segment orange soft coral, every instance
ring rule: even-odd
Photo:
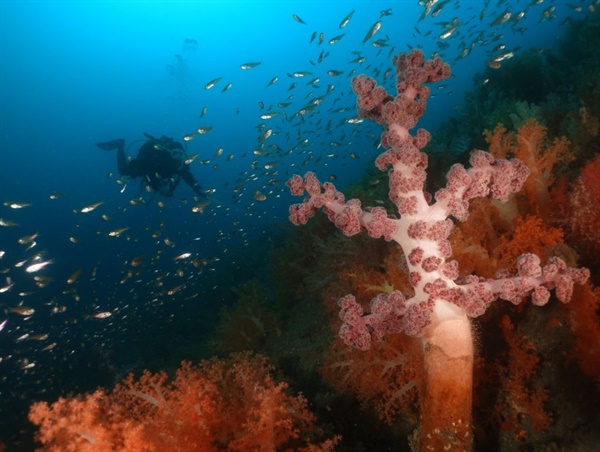
[[[502,237],[498,246],[493,253],[497,258],[499,268],[510,270],[512,272],[516,271],[516,264],[518,256],[530,252],[539,256],[542,262],[546,262],[551,253],[552,247],[559,244],[563,243],[563,232],[561,229],[550,227],[544,224],[540,217],[529,215],[524,219],[520,218],[516,221],[514,232],[507,234]]]
[[[600,288],[594,288],[590,282],[583,286],[578,286],[574,288],[574,297],[575,303],[570,303],[564,306],[568,311],[568,317],[570,326],[575,335],[575,344],[572,355],[574,356],[583,372],[594,380],[600,390],[600,319],[599,315],[600,303]]]
[[[480,199],[473,200],[471,214],[465,222],[458,223],[451,233],[449,238],[453,253],[452,258],[458,262],[461,275],[470,275],[474,273],[489,278],[493,277],[498,268],[497,261],[491,253],[497,246],[501,235],[506,229],[500,220],[497,208],[486,199]]]
[[[238,451],[255,450],[274,451],[283,448],[299,449],[306,446],[315,450],[331,450],[336,440],[312,445],[310,438],[314,432],[315,416],[307,410],[307,400],[302,395],[288,396],[288,384],[275,382],[271,374],[273,369],[264,357],[244,353],[235,355],[228,361],[213,359],[204,362],[197,368],[188,363],[183,363],[174,380],[169,383],[165,372],[154,374],[147,372],[137,381],[131,375],[111,393],[99,390],[92,394],[61,399],[49,406],[46,402],[33,403],[30,412],[30,420],[40,428],[37,438],[48,451],[152,451],[227,450]]]
[[[96,452],[113,451],[152,451],[156,450],[153,446],[145,437],[143,425],[129,418],[120,407],[113,405],[110,395],[102,390],[98,390],[93,393],[83,396],[76,396],[59,399],[50,405],[46,402],[37,402],[32,405],[29,414],[29,419],[40,428],[36,439],[44,445],[44,450],[50,452],[79,452],[92,451]]]
[[[516,272],[515,266],[518,256],[530,252],[534,253],[540,257],[543,263],[554,254],[556,246],[563,243],[563,233],[561,229],[548,226],[537,216],[529,215],[524,218],[517,218],[512,231],[505,231],[493,218],[494,213],[493,208],[488,202],[488,210],[478,209],[474,220],[469,219],[464,223],[459,224],[452,232],[450,238],[453,250],[453,258],[457,260],[463,274],[477,273],[485,277],[493,277],[498,270],[503,269]]]
[[[405,293],[412,293],[413,289],[408,282],[407,270],[403,268],[402,263],[406,261],[402,251],[399,247],[394,247],[389,250],[389,254],[383,259],[383,266],[377,269],[370,268],[358,263],[350,265],[339,273],[341,281],[347,282],[351,285],[356,297],[360,299],[369,300],[379,292],[390,293],[395,290],[399,290]]]
[[[415,338],[403,335],[393,335],[386,341],[373,344],[369,350],[363,351],[347,347],[340,339],[336,339],[331,345],[321,369],[325,378],[339,387],[352,393],[366,406],[375,409],[379,418],[390,424],[399,417],[413,428],[417,420],[418,392],[421,383],[422,363],[422,352],[419,342]]]
[[[503,372],[502,387],[502,395],[499,399],[497,407],[500,416],[503,420],[501,425],[504,431],[511,431],[515,433],[515,437],[523,439],[527,437],[527,432],[545,430],[552,424],[552,419],[544,407],[548,397],[547,391],[537,383],[537,374],[539,370],[539,357],[533,344],[525,337],[517,333],[513,324],[508,316],[504,315],[499,322],[509,348],[508,353],[508,364]]]
[[[417,339],[403,335],[392,335],[387,340],[376,343],[367,352],[348,347],[338,338],[332,342],[320,370],[325,378],[355,395],[364,405],[375,410],[380,419],[389,424],[400,418],[414,429],[417,421],[417,393],[421,381],[420,374],[422,370],[422,351]],[[401,263],[405,258],[400,248],[390,248],[380,268],[372,268],[359,264],[352,264],[338,273],[339,282],[350,285],[357,298],[366,307],[367,302],[379,292],[390,293],[396,289],[409,294],[413,292],[404,267]],[[336,314],[332,319],[332,330],[339,330],[339,318]],[[337,300],[340,296],[334,297],[323,295],[326,300]]]
[[[551,211],[549,188],[554,182],[554,174],[556,165],[566,163],[572,159],[569,140],[564,137],[555,139],[551,141],[547,138],[547,129],[532,118],[526,121],[518,130],[516,134],[507,132],[506,128],[501,125],[497,126],[493,133],[488,131],[484,133],[486,140],[490,147],[490,152],[497,158],[503,158],[508,155],[518,158],[530,169],[531,173],[523,186],[523,191],[527,198],[529,212],[538,214],[544,219],[548,218]]]
[[[600,172],[600,154],[593,159],[582,170],[579,177],[575,182],[573,190],[570,197],[570,215],[566,220],[571,242],[577,247],[579,251],[596,264],[600,263],[600,211],[598,207],[600,204],[600,179],[598,176]]]

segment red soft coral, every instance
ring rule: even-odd
[[[88,395],[60,399],[52,405],[42,402],[33,403],[30,412],[30,420],[41,428],[36,438],[50,451],[169,451],[254,450],[274,451],[280,449],[309,447],[313,450],[331,450],[337,439],[314,445],[310,439],[315,431],[315,417],[307,408],[307,400],[301,395],[288,395],[288,386],[285,382],[276,383],[271,374],[273,369],[265,357],[242,353],[227,361],[214,359],[204,361],[198,369],[187,363],[183,363],[174,380],[169,382],[166,374],[145,372],[139,381],[130,376],[111,393],[100,390]]]
[[[363,351],[348,347],[339,339],[332,343],[321,369],[325,378],[343,389],[355,394],[362,404],[374,409],[380,419],[390,424],[399,418],[411,428],[415,427],[417,422],[418,394],[422,378],[422,353],[418,339],[403,335],[392,335],[388,340],[373,344],[369,350]]]
[[[575,335],[575,344],[573,348],[572,356],[576,359],[582,371],[587,375],[594,379],[596,385],[600,390],[600,319],[599,315],[600,301],[600,288],[594,288],[590,282],[583,286],[578,286],[574,288],[574,297],[577,303],[570,303],[564,306],[568,311],[568,317],[569,323]]]
[[[501,393],[496,408],[503,420],[501,424],[503,430],[515,432],[515,438],[527,438],[527,431],[544,431],[552,424],[552,419],[544,406],[548,398],[548,392],[541,386],[537,377],[539,370],[539,357],[532,342],[515,331],[515,327],[508,316],[504,315],[499,322],[508,345],[508,364],[503,373]]]
[[[43,444],[45,451],[54,452],[79,452],[92,451],[96,452],[111,451],[150,451],[157,450],[144,438],[143,425],[127,417],[121,408],[112,403],[111,395],[102,390],[98,390],[93,393],[82,396],[76,396],[59,399],[50,405],[46,402],[38,402],[33,404],[29,413],[29,419],[40,428],[36,439]]]
[[[513,156],[519,159],[530,169],[531,173],[523,185],[523,192],[526,196],[529,205],[528,211],[535,213],[544,219],[548,218],[552,208],[549,192],[549,188],[554,182],[555,169],[559,164],[563,165],[573,159],[569,141],[566,137],[556,138],[551,141],[547,138],[547,129],[533,118],[528,120],[518,129],[517,133],[507,133],[507,129],[500,125],[492,132],[486,131],[484,135],[490,147],[490,152],[497,158],[504,158],[508,156]]]
[[[499,268],[506,269],[512,272],[516,271],[516,263],[519,256],[527,252],[531,252],[539,256],[541,260],[544,264],[552,254],[552,248],[557,245],[563,243],[563,230],[548,226],[537,216],[528,215],[525,219],[521,218],[517,219],[515,226],[514,231],[501,237],[499,245],[494,251]]]
[[[579,252],[596,264],[600,263],[600,211],[598,207],[600,204],[600,179],[598,175],[600,171],[600,155],[598,155],[592,160],[582,169],[579,177],[574,184],[574,187],[570,197],[570,204],[569,215],[566,219],[571,241],[577,248]]]

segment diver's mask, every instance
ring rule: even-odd
[[[179,171],[183,168],[187,156],[184,150],[179,148],[169,148],[169,150],[171,157],[174,162],[176,162],[177,171]]]
[[[186,152],[182,148],[178,147],[172,147],[167,143],[156,143],[153,145],[156,150],[169,152],[171,158],[175,163],[176,171],[180,171],[184,167],[185,161],[187,158]]]

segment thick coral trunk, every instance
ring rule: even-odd
[[[471,451],[473,446],[472,429],[472,390],[473,368],[473,343],[470,323],[466,315],[434,323],[426,329],[423,339],[424,365],[424,378],[421,399],[419,442],[419,451]]]

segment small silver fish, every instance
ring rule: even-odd
[[[495,26],[500,25],[506,22],[511,18],[512,14],[513,13],[507,10],[498,16],[491,24],[491,26]]]
[[[42,269],[48,265],[52,263],[52,259],[47,261],[40,262],[38,263],[32,264],[25,268],[25,271],[29,273],[33,273],[38,271]]]
[[[135,257],[130,261],[130,265],[135,268],[135,267],[139,267],[143,262],[145,257],[144,255],[140,255],[140,256]]]
[[[107,311],[103,312],[101,312],[94,314],[90,315],[89,318],[100,319],[104,319],[109,317],[113,314],[111,312]]]
[[[119,237],[121,234],[129,229],[129,227],[124,227],[122,228],[116,229],[109,232],[108,235],[112,237]]]
[[[6,314],[10,313],[14,313],[23,316],[30,316],[34,314],[35,313],[35,309],[30,307],[22,306],[19,306],[15,307],[10,307],[4,310]]]
[[[440,13],[441,12],[443,7],[450,1],[448,0],[443,0],[434,7],[431,13],[432,18],[433,17],[437,17]]]
[[[183,137],[183,140],[187,142],[188,141],[190,141],[195,138],[200,134],[196,132],[194,132],[189,134],[188,134]]]
[[[192,163],[200,154],[201,153],[197,153],[190,156],[186,159],[184,163],[188,165]]]
[[[36,238],[38,237],[39,233],[35,233],[29,236],[22,237],[18,239],[18,243],[22,245],[29,244],[35,241]]]
[[[101,201],[100,202],[94,203],[86,206],[82,208],[79,212],[82,213],[86,213],[90,212],[94,210],[105,202]]]
[[[246,70],[254,68],[261,64],[261,62],[248,62],[250,63],[245,63],[240,66],[242,68],[240,69]]]
[[[306,22],[301,19],[298,15],[294,14],[292,14],[293,19],[299,23],[304,24],[306,24]]]
[[[75,271],[68,277],[66,282],[70,285],[75,283],[79,277],[82,272],[82,269],[80,268]]]
[[[265,86],[268,87],[272,85],[278,81],[278,77],[276,76]]]
[[[512,58],[514,55],[515,54],[511,51],[509,51],[500,54],[493,58],[493,61],[498,62],[500,62],[504,60]]]
[[[8,202],[4,202],[3,205],[8,207],[12,209],[19,209],[31,206],[33,204],[31,203],[26,203]]]
[[[336,36],[332,38],[329,40],[329,44],[332,45],[340,41],[345,35],[346,34],[342,34],[337,36]]]
[[[376,23],[372,25],[372,26],[367,33],[364,39],[363,40],[363,44],[364,44],[370,39],[378,32],[381,27],[382,23],[381,21],[377,21]]]
[[[207,90],[208,90],[215,86],[222,78],[223,77],[218,77],[210,81],[206,84],[204,88]]]
[[[341,22],[339,26],[339,28],[344,28],[349,22],[353,15],[355,10],[352,10]]]
[[[175,294],[181,290],[184,286],[184,284],[181,284],[167,291],[167,294],[170,296]]]
[[[364,120],[365,119],[359,116],[354,116],[356,117],[349,118],[344,121],[348,123],[349,124],[358,124],[363,122]]]
[[[0,218],[0,226],[5,227],[14,227],[18,226],[18,224],[9,220],[7,220]]]
[[[254,197],[255,200],[261,202],[266,200],[267,199],[265,195],[261,192],[258,190],[256,190],[253,197]]]
[[[195,213],[203,213],[205,209],[210,203],[211,202],[204,202],[193,206],[192,211]]]
[[[439,38],[444,40],[445,39],[449,38],[458,28],[458,25],[456,25],[441,34],[440,34]]]
[[[272,129],[267,129],[259,138],[259,142],[262,143],[272,135],[273,131]]]

